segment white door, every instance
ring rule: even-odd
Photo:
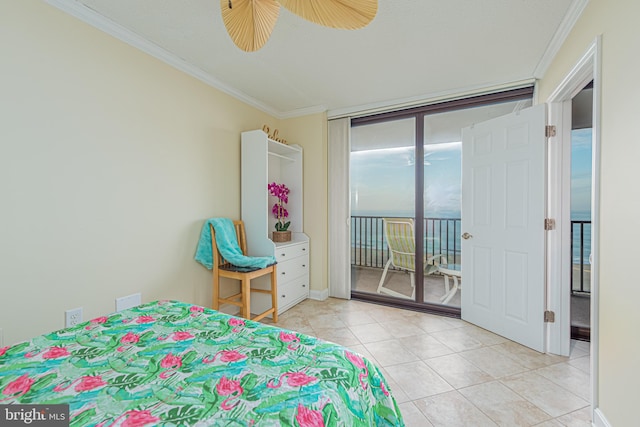
[[[544,300],[545,296],[544,271],[545,157],[545,103],[463,129],[462,184],[462,273],[461,314],[463,319],[538,351],[544,351]]]

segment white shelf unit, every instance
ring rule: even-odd
[[[309,239],[303,232],[303,209],[302,148],[296,145],[286,145],[270,139],[262,130],[242,132],[241,151],[241,215],[246,228],[248,256],[275,256],[278,262],[278,313],[282,313],[309,296]],[[289,200],[286,205],[291,223],[289,229],[292,233],[292,240],[288,242],[273,242],[270,237],[275,228],[276,218],[272,215],[271,210],[277,199],[269,195],[267,185],[272,182],[285,185],[290,189]],[[269,296],[254,293],[251,303],[252,311],[262,312],[270,306]],[[256,279],[252,286],[267,288],[266,278],[262,280]]]

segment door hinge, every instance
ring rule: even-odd
[[[549,218],[545,218],[544,223],[544,228],[546,231],[553,230],[554,230],[556,225],[555,223],[555,219]]]
[[[556,126],[554,125],[546,125],[545,128],[545,136],[546,138],[555,137],[556,135]]]
[[[555,313],[552,311],[547,310],[547,311],[544,312],[544,322],[549,323],[554,323],[555,321]]]

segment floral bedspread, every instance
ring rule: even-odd
[[[0,404],[69,404],[72,426],[268,426],[403,426],[401,414],[380,371],[368,360],[344,347],[309,336],[232,316],[209,309],[177,301],[156,301],[44,335],[12,346],[0,348]]]

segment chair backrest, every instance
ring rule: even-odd
[[[415,271],[415,250],[414,223],[412,218],[383,218],[385,239],[389,248],[391,262],[394,267],[411,271]]]
[[[243,255],[247,255],[246,232],[245,234],[244,222],[241,220],[235,220],[233,222],[236,234],[238,245],[241,250]],[[216,242],[215,235],[215,231],[214,226],[210,224],[212,244],[213,264],[213,268],[216,269],[221,266],[228,264],[226,260],[222,256],[219,251]]]

